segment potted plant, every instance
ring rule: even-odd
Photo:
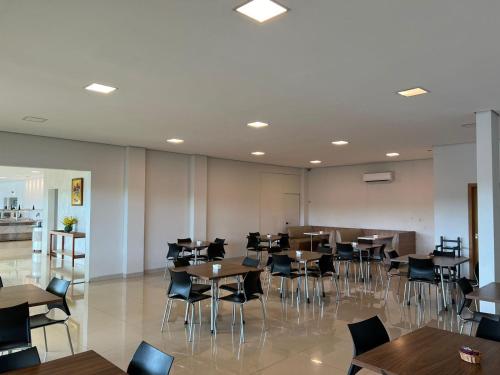
[[[62,223],[64,226],[64,232],[69,233],[73,231],[73,225],[74,225],[78,223],[78,219],[75,217],[70,216],[68,217],[64,217],[63,221],[62,219]]]

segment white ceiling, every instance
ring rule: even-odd
[[[241,160],[253,160],[283,165],[309,166],[309,160],[321,159],[324,165],[338,165],[387,160],[385,152],[398,151],[403,159],[428,158],[431,145],[473,141],[474,129],[460,127],[473,121],[473,111],[500,108],[500,51],[498,47],[500,0],[428,0],[412,1],[390,0],[280,0],[291,11],[268,23],[257,24],[232,10],[244,0],[97,0],[77,1],[0,0],[0,130],[206,155]],[[116,92],[108,96],[89,93],[82,88],[93,81],[119,87]],[[432,92],[427,95],[408,99],[395,95],[396,91],[420,85]],[[245,123],[258,120],[270,122],[270,128],[257,130],[245,127]],[[341,148],[329,144],[334,138],[348,138],[352,144]],[[27,115],[49,118],[44,124],[21,121]],[[186,139],[183,145],[166,144],[165,139],[174,137]],[[250,151],[265,150],[265,157],[251,157]]]

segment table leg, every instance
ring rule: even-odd
[[[358,249],[359,255],[360,265],[361,277],[361,281],[365,282],[364,281],[364,274],[363,267],[362,254],[362,250],[360,249]]]
[[[65,236],[62,236],[62,260],[64,260],[64,256],[65,240]]]
[[[217,281],[215,280],[211,280],[211,297],[212,295],[211,302],[211,331],[212,335],[215,332],[216,328],[216,313],[217,293]]]
[[[307,266],[307,262],[304,262],[305,278],[305,291],[307,302],[308,303],[310,303],[309,293],[308,284],[308,277]]]
[[[52,253],[53,249],[53,236],[51,233],[49,236],[49,268],[51,264]]]
[[[73,236],[72,241],[72,268],[74,268],[75,260],[75,239]]]
[[[444,286],[443,268],[444,267],[440,267],[440,271],[441,283],[442,293],[444,306],[444,310],[447,310],[447,305],[446,292]]]
[[[314,236],[310,235],[310,251],[313,251],[313,237]]]

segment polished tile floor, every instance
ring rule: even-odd
[[[136,347],[144,340],[175,356],[173,374],[295,374],[345,374],[352,356],[352,343],[346,324],[367,318],[377,314],[384,322],[392,339],[425,324],[451,330],[457,330],[456,316],[450,311],[437,314],[434,300],[417,308],[413,300],[409,307],[400,304],[395,290],[390,291],[387,302],[384,301],[384,290],[378,278],[367,284],[355,284],[351,279],[349,294],[341,282],[342,294],[340,301],[336,303],[330,282],[325,283],[327,297],[322,307],[317,300],[308,305],[302,302],[298,306],[289,298],[281,302],[276,288],[277,284],[272,286],[267,304],[268,328],[264,329],[259,302],[249,303],[245,309],[245,323],[246,342],[240,343],[238,325],[231,326],[231,306],[222,304],[220,312],[217,337],[212,336],[209,331],[209,300],[204,302],[202,325],[196,324],[193,343],[187,341],[188,331],[184,324],[184,304],[174,305],[170,322],[165,326],[164,333],[159,332],[166,299],[167,280],[159,273],[130,279],[105,281],[73,285],[67,294],[72,313],[70,328],[75,351],[93,349],[120,367],[125,369]],[[49,350],[45,353],[42,332],[33,332],[33,340],[43,358],[49,360],[70,354],[64,327],[51,327],[47,329]],[[10,267],[22,266],[29,269],[29,260],[15,263],[11,260],[0,260],[0,274],[7,285],[31,282],[45,287],[50,276],[30,277],[27,269],[15,271]],[[42,273],[47,271],[48,258],[42,257]]]

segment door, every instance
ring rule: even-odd
[[[475,279],[474,269],[476,264],[479,260],[478,237],[478,223],[477,200],[477,184],[469,184],[468,187],[469,216],[469,255],[470,259],[469,268],[469,278],[473,280]]]
[[[288,226],[298,226],[300,218],[300,194],[286,193],[282,194],[283,224],[282,232],[287,233]]]

